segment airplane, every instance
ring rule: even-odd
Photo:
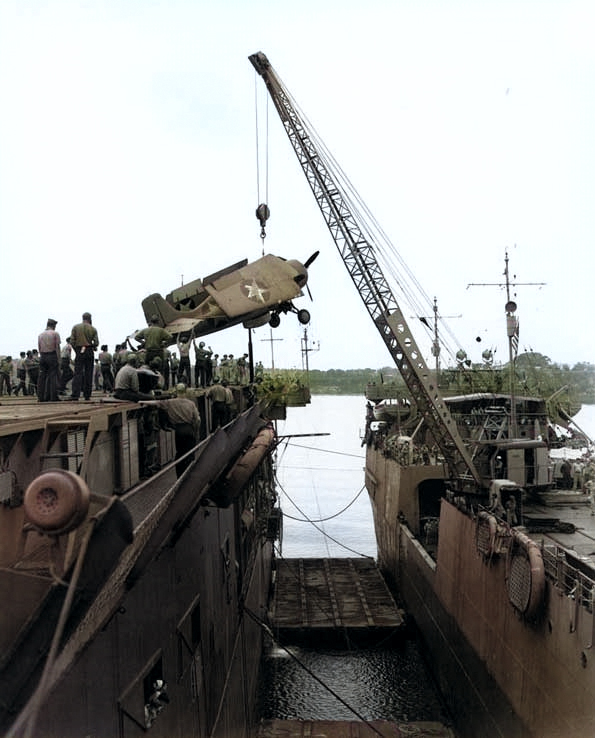
[[[280,313],[295,312],[300,323],[307,324],[311,318],[308,310],[295,308],[291,300],[301,295],[308,279],[308,268],[318,255],[317,251],[303,264],[296,260],[286,260],[281,257],[268,254],[251,263],[245,259],[204,278],[195,280],[174,290],[164,298],[158,293],[151,294],[141,302],[147,323],[156,321],[175,337],[191,334],[196,337],[216,332],[240,323],[246,328],[255,328],[269,323],[273,327],[280,325]]]

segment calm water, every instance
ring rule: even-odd
[[[281,553],[284,557],[350,557],[360,555],[377,556],[371,512],[364,486],[364,450],[360,444],[364,425],[365,403],[363,396],[313,396],[311,405],[305,408],[288,408],[288,420],[278,423],[278,435],[288,436],[279,447],[278,475],[284,519]],[[399,721],[432,720],[450,722],[429,674],[418,641],[408,638],[399,648],[362,650],[349,652],[326,651],[291,648],[296,660],[280,648],[272,648],[265,662],[261,682],[260,711],[263,718],[296,719],[356,719],[355,715],[308,673],[308,669],[335,692],[364,719],[382,719]],[[595,439],[595,406],[585,406],[575,419],[581,429]]]
[[[376,557],[376,548],[371,511],[364,485],[365,450],[361,445],[365,414],[365,398],[361,396],[313,396],[311,405],[304,408],[288,408],[288,420],[278,423],[278,434],[289,436],[280,447],[278,458],[278,477],[281,489],[281,501],[284,517],[282,552],[285,557],[347,557],[359,555]],[[329,435],[299,437],[308,433]]]

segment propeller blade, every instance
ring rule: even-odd
[[[306,270],[317,257],[319,255],[319,251],[318,250],[312,254],[304,264],[304,268],[305,266]]]
[[[308,285],[307,283],[306,285],[306,289],[311,301],[313,301],[313,299],[312,294]]]

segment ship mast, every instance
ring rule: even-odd
[[[505,269],[504,273],[505,279],[507,301],[505,307],[509,354],[510,417],[510,425],[509,436],[513,438],[517,437],[517,420],[515,390],[516,358],[518,351],[519,327],[518,318],[515,314],[517,308],[517,304],[510,297],[509,259],[507,250],[505,253]]]
[[[511,287],[522,286],[542,286],[546,283],[526,283],[510,282],[508,249],[505,254],[505,268],[504,272],[505,282],[493,283],[471,283],[467,286],[494,286],[506,288],[506,302],[505,306],[509,356],[509,384],[510,404],[509,437],[513,438],[517,436],[517,420],[515,390],[516,360],[518,352],[519,330],[519,321],[516,315],[517,305],[515,301],[511,299]]]

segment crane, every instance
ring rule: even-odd
[[[258,74],[262,77],[342,259],[358,292],[408,388],[416,402],[435,441],[443,454],[452,479],[456,481],[461,491],[467,491],[472,486],[481,486],[482,481],[456,426],[408,326],[402,311],[380,267],[371,242],[366,236],[364,225],[350,206],[344,187],[328,166],[322,152],[317,149],[312,132],[292,101],[291,95],[278,77],[264,53],[258,52],[248,57]]]

